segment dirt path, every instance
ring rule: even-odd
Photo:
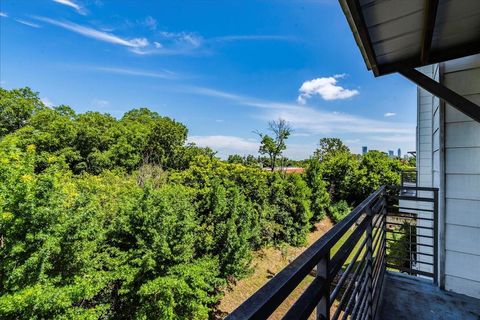
[[[329,218],[325,218],[320,222],[315,225],[315,231],[311,232],[307,237],[307,244],[303,247],[296,247],[286,246],[280,249],[276,248],[268,248],[260,250],[254,253],[252,264],[254,271],[250,276],[237,282],[237,284],[230,290],[226,292],[218,308],[221,313],[226,315],[232,311],[261,287],[275,274],[287,266],[289,262],[293,260],[309,246],[329,230],[334,225]],[[279,319],[288,309],[313,279],[313,277],[307,277],[269,319]]]

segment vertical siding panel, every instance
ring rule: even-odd
[[[445,159],[446,233],[446,262],[445,266],[446,280],[446,289],[480,298],[480,275],[479,271],[480,265],[480,123],[474,121],[446,103],[445,108]],[[476,103],[480,103],[480,56],[445,63],[443,81],[446,86]]]

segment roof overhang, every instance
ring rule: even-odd
[[[367,66],[377,76],[401,71],[407,68],[414,68],[459,58],[480,53],[480,0],[339,0]]]

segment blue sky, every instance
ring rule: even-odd
[[[120,117],[129,109],[146,106],[162,115],[169,116],[187,125],[189,129],[189,140],[203,146],[207,145],[219,151],[219,155],[257,153],[259,139],[252,131],[266,131],[269,121],[281,117],[290,122],[294,132],[288,143],[287,156],[298,159],[311,155],[321,137],[339,137],[357,154],[365,144],[371,149],[408,151],[415,149],[416,87],[398,74],[377,78],[368,72],[337,0],[213,1],[205,0],[147,1],[66,0],[0,0],[0,83],[5,89],[28,86],[37,91],[48,105],[68,104],[78,111],[96,110]]]

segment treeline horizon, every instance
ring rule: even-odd
[[[28,88],[6,90],[0,88],[0,318],[45,319],[206,319],[214,317],[222,292],[237,280],[249,275],[253,251],[270,246],[303,245],[314,224],[329,215],[335,223],[344,218],[352,208],[380,186],[399,184],[401,170],[410,167],[403,159],[390,158],[381,152],[371,151],[362,156],[352,154],[339,138],[323,138],[311,158],[301,161],[305,173],[286,174],[261,168],[276,166],[278,161],[286,161],[283,152],[287,147],[289,123],[271,122],[271,134],[260,134],[259,152],[264,158],[230,156],[226,161],[217,157],[214,150],[187,143],[188,128],[181,123],[145,108],[129,110],[119,119],[100,112],[77,113],[67,106],[46,107],[37,94]]]

